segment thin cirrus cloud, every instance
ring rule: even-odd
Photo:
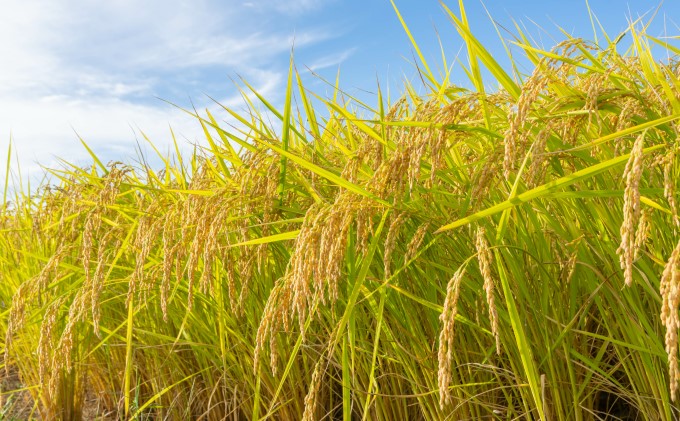
[[[249,8],[262,12],[274,10],[280,13],[291,15],[299,15],[311,11],[320,9],[333,0],[291,0],[287,1],[269,0],[254,1],[247,1],[242,3],[243,6]]]
[[[307,66],[306,66],[309,71],[316,71],[339,65],[345,61],[357,51],[357,47],[352,47],[336,53],[320,57]]]
[[[87,153],[78,140],[79,135],[105,160],[134,156],[136,143],[141,136],[140,130],[161,147],[171,142],[169,124],[184,144],[201,143],[201,130],[193,119],[162,101],[157,96],[189,107],[189,97],[200,107],[213,106],[204,94],[217,98],[221,103],[236,106],[242,103],[237,91],[229,88],[229,78],[237,74],[244,77],[264,95],[275,99],[285,78],[286,65],[280,65],[294,43],[296,50],[320,43],[338,35],[312,27],[287,27],[277,22],[276,15],[307,13],[322,7],[324,3],[300,0],[267,9],[261,1],[255,9],[240,2],[227,6],[217,0],[171,1],[150,0],[143,3],[127,0],[91,2],[85,0],[43,1],[5,0],[0,18],[0,57],[4,58],[0,72],[0,148],[6,147],[11,135],[23,175],[28,171],[34,176],[42,173],[38,165],[54,166],[57,157],[78,163],[88,161]]]

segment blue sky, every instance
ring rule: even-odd
[[[41,174],[38,163],[53,166],[57,156],[72,162],[87,163],[87,154],[79,142],[76,132],[106,161],[134,158],[136,141],[143,130],[163,151],[171,144],[170,125],[184,144],[202,143],[200,129],[195,122],[158,98],[162,98],[182,106],[214,107],[207,95],[236,108],[243,106],[232,80],[243,76],[274,103],[282,101],[289,52],[294,42],[296,64],[309,88],[324,96],[328,87],[305,69],[309,68],[332,81],[340,67],[341,87],[371,102],[377,79],[397,97],[403,78],[413,79],[412,48],[388,0],[249,0],[161,0],[92,2],[85,0],[3,0],[0,19],[0,151],[6,151],[11,134],[23,174]],[[572,34],[592,39],[592,30],[585,1],[488,0],[483,4],[499,23],[511,29],[513,17],[547,49],[563,38],[555,26],[559,25]],[[439,51],[437,32],[450,59],[455,57],[462,45],[438,0],[395,1],[426,56],[438,65]],[[659,1],[633,0],[629,1],[591,0],[589,4],[607,31],[614,36],[626,28],[628,20],[654,10]],[[506,64],[504,52],[481,1],[468,0],[466,6],[474,33]],[[667,0],[649,33],[660,36],[680,34],[680,2]],[[453,82],[465,83],[465,73],[454,68]],[[458,12],[458,1],[446,1],[451,10]]]

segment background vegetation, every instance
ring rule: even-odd
[[[158,171],[148,165],[104,164],[92,153],[93,165],[84,169],[68,164],[32,195],[19,191],[9,198],[7,187],[0,219],[0,332],[4,338],[3,417],[58,419],[382,419],[386,420],[495,419],[511,420],[670,419],[677,417],[680,244],[678,209],[680,74],[675,47],[644,33],[645,22],[630,23],[627,49],[604,33],[600,45],[569,37],[549,51],[538,49],[519,29],[513,41],[536,68],[531,75],[503,68],[473,36],[461,2],[459,11],[446,10],[466,44],[468,61],[457,66],[468,73],[473,90],[449,84],[451,64],[443,54],[442,74],[434,73],[414,43],[425,94],[407,83],[404,96],[393,101],[378,90],[376,105],[364,104],[336,87],[333,98],[322,98],[303,88],[292,61],[283,110],[276,109],[246,83],[242,86],[248,112],[223,111],[240,122],[242,129],[224,127],[212,113],[190,111],[205,130],[208,147],[188,157],[159,155],[166,165]],[[657,60],[650,46],[665,48],[670,59]]]

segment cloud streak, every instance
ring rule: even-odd
[[[291,0],[287,1],[267,0],[260,0],[258,1],[249,1],[241,3],[244,6],[256,10],[259,12],[267,12],[271,13],[272,11],[292,16],[310,12],[311,11],[320,9],[335,0]]]
[[[278,25],[253,25],[260,22],[276,21],[274,14],[301,14],[322,7],[324,2],[297,0],[284,4],[277,2],[256,2],[256,14],[245,3],[237,7],[226,7],[218,0],[172,1],[148,0],[142,7],[135,1],[90,2],[85,0],[45,1],[5,0],[0,18],[0,57],[4,58],[0,72],[0,151],[5,150],[11,132],[23,172],[39,173],[37,164],[54,165],[56,156],[77,161],[88,159],[74,130],[106,159],[118,159],[126,151],[133,151],[137,136],[131,128],[139,128],[161,146],[170,140],[168,125],[172,125],[179,137],[201,143],[201,130],[194,120],[154,97],[176,101],[192,97],[199,108],[211,106],[204,92],[234,106],[241,99],[235,89],[228,93],[223,90],[229,77],[239,73],[265,95],[275,98],[284,77],[272,68],[286,69],[278,65],[294,43],[296,49],[322,42],[334,35],[314,28],[288,28]],[[252,27],[268,28],[253,33]]]
[[[312,72],[320,70],[331,67],[338,66],[354,54],[357,50],[357,48],[350,48],[343,51],[329,55],[321,57],[316,60],[306,67]]]

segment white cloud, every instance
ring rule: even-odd
[[[357,48],[351,48],[340,52],[322,57],[318,59],[311,64],[306,67],[311,71],[316,71],[327,68],[339,65],[356,52]]]
[[[280,66],[281,72],[271,70],[278,59],[284,58],[293,43],[292,28],[277,28],[252,32],[256,18],[248,16],[248,4],[228,5],[216,0],[148,0],[142,3],[130,0],[112,0],[104,3],[81,0],[46,1],[4,0],[0,17],[0,130],[0,156],[4,155],[11,133],[19,158],[22,172],[41,173],[37,164],[55,165],[55,156],[76,161],[87,161],[87,153],[80,144],[74,130],[94,149],[103,154],[102,159],[118,159],[124,154],[133,155],[137,137],[130,127],[142,129],[161,149],[171,141],[168,126],[172,125],[179,138],[199,143],[202,136],[200,128],[190,117],[153,97],[168,95],[183,98],[191,96],[199,108],[212,105],[201,93],[207,93],[233,105],[240,103],[236,90],[230,87],[228,77],[241,74],[263,94],[270,98],[279,92],[286,66]],[[313,9],[323,2],[295,0],[287,3],[252,2],[259,13],[299,13]],[[295,48],[299,48],[328,39],[332,35],[318,30],[298,28],[294,37]],[[217,94],[208,89],[215,84],[216,73],[222,79],[223,87]],[[0,177],[4,178],[4,166],[0,166]]]
[[[11,103],[0,102],[0,115],[10,117],[3,120],[2,125],[6,122],[10,125],[14,149],[19,158],[19,165],[23,176],[30,175],[32,179],[43,174],[41,166],[52,167],[59,166],[58,158],[81,166],[91,162],[87,151],[81,144],[78,138],[82,138],[104,162],[133,158],[138,141],[144,144],[142,132],[163,152],[168,151],[171,144],[170,126],[174,132],[184,151],[190,151],[191,145],[205,143],[202,131],[196,119],[181,110],[159,100],[157,105],[140,104],[109,96],[85,98],[64,95],[25,100],[17,98]],[[263,95],[272,97],[281,83],[281,76],[275,73],[258,72],[258,80],[254,82]],[[197,107],[200,114],[207,107],[216,118],[232,122],[216,103],[212,103]],[[239,108],[243,102],[239,93],[217,100],[226,107]],[[9,131],[0,142],[0,157],[7,149]]]
[[[261,12],[274,11],[289,15],[297,15],[321,8],[327,4],[332,2],[335,0],[290,0],[286,1],[274,0],[260,0],[256,2],[246,2],[242,3],[243,6],[251,8]]]

